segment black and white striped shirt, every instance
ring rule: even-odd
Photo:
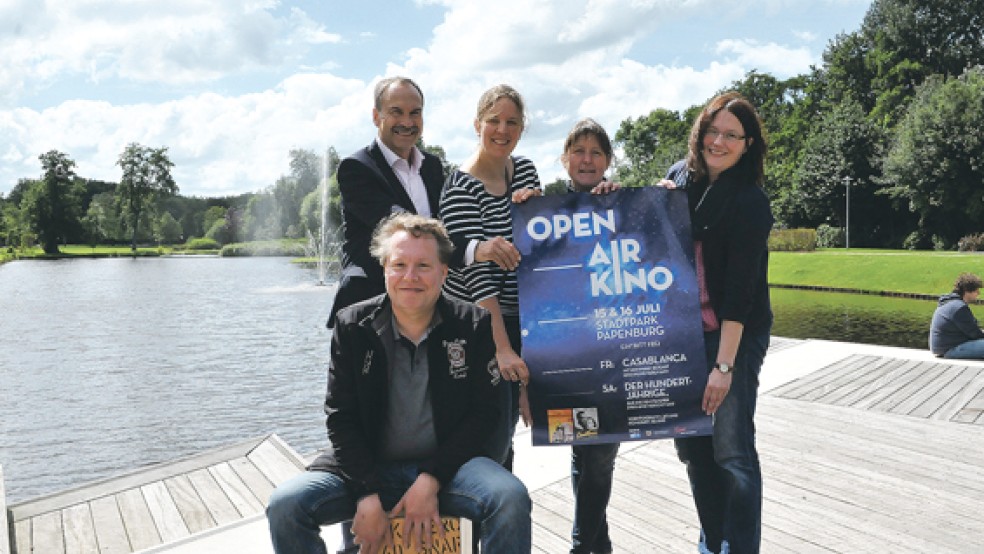
[[[513,156],[514,173],[507,193],[502,196],[495,196],[489,193],[482,182],[468,173],[458,170],[450,175],[443,191],[440,206],[441,218],[453,238],[482,241],[501,236],[512,243],[511,197],[514,191],[524,188],[541,188],[535,165],[525,157]],[[476,262],[462,268],[451,270],[445,284],[445,292],[454,297],[474,303],[497,296],[503,316],[519,316],[516,272],[504,270],[492,262]]]

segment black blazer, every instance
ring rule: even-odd
[[[328,321],[328,327],[332,328],[337,310],[385,292],[382,267],[369,253],[372,233],[379,222],[394,213],[405,212],[416,213],[416,209],[402,184],[387,162],[376,140],[369,145],[355,152],[340,163],[337,173],[340,193],[344,241],[342,247],[342,274]],[[427,192],[432,215],[438,217],[439,200],[444,181],[443,168],[439,158],[424,151],[420,173]],[[456,249],[456,257],[460,259],[464,255]],[[360,267],[365,277],[358,276]]]

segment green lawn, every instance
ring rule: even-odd
[[[970,272],[984,276],[984,253],[974,253],[857,249],[824,249],[813,252],[770,252],[769,280],[771,284],[821,286],[841,288],[937,295],[950,291],[957,275],[962,272]],[[61,248],[62,253],[69,256],[129,256],[129,246],[96,246],[68,245]],[[172,254],[173,248],[138,247],[138,255]],[[39,248],[28,252],[19,252],[20,257],[43,257]],[[0,262],[4,261],[4,256],[11,257],[0,252]]]
[[[812,252],[770,252],[769,280],[771,284],[825,286],[866,290],[930,294],[934,295],[949,292],[957,275],[962,272],[970,272],[984,277],[984,253],[974,253],[857,249],[825,249]]]
[[[98,245],[94,247],[86,245],[63,245],[59,247],[60,255],[68,257],[76,256],[81,257],[115,257],[132,255],[130,246],[116,246]],[[163,246],[159,248],[155,246],[149,247],[137,247],[137,256],[154,256],[173,253],[173,248],[169,246]],[[42,258],[46,257],[40,247],[36,247],[17,251],[17,256],[23,259],[30,258]]]

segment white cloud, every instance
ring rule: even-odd
[[[743,66],[747,70],[756,69],[761,72],[770,73],[781,79],[786,78],[808,71],[811,64],[816,64],[820,62],[820,57],[806,48],[792,48],[773,43],[764,44],[752,39],[740,40],[729,39],[718,43],[716,48],[717,54],[733,56],[733,63]]]
[[[163,103],[114,106],[106,102],[72,101],[40,112],[22,108],[0,114],[0,145],[6,144],[5,165],[0,174],[4,181],[41,174],[37,155],[52,148],[63,151],[77,162],[78,174],[90,178],[114,181],[119,180],[119,168],[113,165],[127,143],[136,142],[152,147],[167,146],[178,185],[186,195],[216,196],[260,189],[273,184],[276,178],[287,171],[288,151],[293,148],[306,148],[321,152],[329,144],[360,144],[372,137],[371,130],[354,133],[367,127],[370,109],[358,99],[367,101],[370,96],[360,81],[313,74],[292,76],[275,89],[236,97],[228,97],[207,93]]]
[[[818,45],[802,46],[808,37],[786,34],[791,44],[752,38],[747,25],[718,26],[727,35],[713,34],[705,12],[726,13],[708,0],[580,0],[531,3],[519,0],[479,3],[468,0],[418,0],[419,5],[445,5],[446,11],[427,42],[392,54],[388,65],[338,77],[335,72],[353,65],[333,58],[294,64],[308,46],[347,43],[301,10],[282,6],[277,0],[254,0],[245,8],[235,1],[149,0],[121,4],[107,0],[80,0],[36,5],[32,0],[8,0],[0,9],[0,21],[17,23],[0,27],[0,55],[10,62],[0,65],[0,106],[71,76],[118,87],[120,82],[137,89],[145,81],[163,84],[205,82],[205,87],[186,86],[181,96],[161,102],[71,100],[48,108],[0,110],[0,190],[9,190],[18,178],[40,174],[37,154],[55,148],[76,159],[80,176],[117,181],[116,158],[128,142],[168,147],[183,194],[214,196],[263,189],[287,171],[290,148],[308,148],[320,153],[331,144],[344,156],[367,143],[376,134],[370,119],[372,83],[382,75],[411,75],[426,92],[425,141],[443,146],[452,162],[462,162],[477,145],[472,124],[477,97],[490,86],[504,81],[515,86],[526,98],[531,122],[516,152],[535,161],[545,183],[562,174],[558,154],[569,127],[580,117],[593,116],[614,135],[621,121],[642,116],[657,108],[684,110],[755,69],[783,78],[803,72],[819,60]],[[209,79],[245,75],[258,69],[284,76],[278,84],[239,89],[210,85]],[[387,37],[347,30],[355,42],[372,37],[374,48]],[[741,6],[726,15],[754,17],[755,6]],[[683,46],[673,33],[682,27],[693,40]],[[714,61],[680,63],[682,52]],[[781,10],[783,1],[768,0],[757,7]]]
[[[37,2],[19,0],[0,9],[0,18],[9,28],[0,32],[0,58],[5,60],[0,73],[0,102],[8,105],[24,95],[52,86],[59,78],[82,77],[93,83],[102,83],[113,79],[166,85],[206,82],[247,70],[279,67],[284,61],[298,57],[307,45],[341,42],[342,37],[327,31],[298,8],[293,8],[286,17],[274,15],[278,2],[254,2],[245,6],[235,0],[215,0],[203,3],[196,0],[140,1],[92,0]]]

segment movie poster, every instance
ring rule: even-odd
[[[711,433],[711,419],[700,410],[707,374],[687,199],[683,192],[649,187],[623,190],[607,195],[573,193],[535,198],[513,207],[513,239],[523,258],[517,271],[523,340],[522,355],[531,370],[529,391],[533,422],[533,445],[602,443],[702,435]]]

